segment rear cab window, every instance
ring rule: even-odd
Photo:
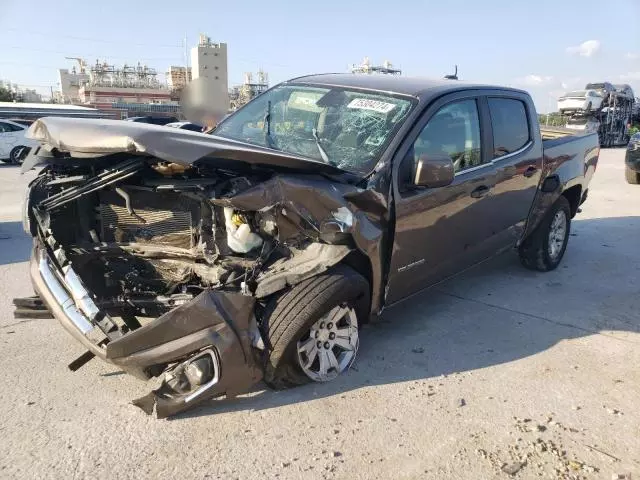
[[[488,98],[488,103],[492,126],[494,147],[493,158],[498,158],[515,152],[526,146],[531,141],[530,132],[530,126],[526,107],[523,101],[511,98]]]

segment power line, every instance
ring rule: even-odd
[[[108,55],[92,55],[90,56],[102,59],[106,59],[131,60],[133,57],[135,60],[154,61],[172,61],[181,57],[178,55],[171,57],[148,58],[134,57],[135,56],[127,57],[120,57]],[[64,55],[69,55],[69,51],[48,50],[44,49],[19,46],[7,45],[3,45],[2,48],[10,48],[17,49],[34,51],[46,53],[54,53]],[[89,57],[87,54],[85,57]]]
[[[81,37],[69,35],[64,35],[57,32],[40,32],[29,29],[28,33],[53,38],[65,38],[102,43],[106,43],[133,46],[161,47],[164,48],[183,48],[183,46],[179,44],[134,43],[127,41],[118,41],[108,40],[101,38]],[[28,31],[23,28],[6,28],[5,26],[4,31],[11,31],[23,33]]]

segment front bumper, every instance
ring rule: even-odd
[[[256,344],[257,327],[254,315],[255,298],[241,294],[206,290],[189,302],[179,306],[134,331],[124,333],[97,305],[70,264],[59,267],[43,245],[36,242],[30,265],[30,273],[36,291],[52,313],[69,333],[94,355],[141,379],[146,379],[164,372],[166,375],[161,387],[134,403],[148,413],[152,412],[154,404],[159,418],[172,415],[211,398],[222,395],[233,396],[246,392],[262,378],[259,353],[251,344]],[[210,361],[210,374],[200,383],[189,383],[187,367],[204,356]]]
[[[36,247],[33,252],[30,264],[30,273],[35,290],[51,312],[67,331],[90,351],[101,359],[106,360],[105,342],[107,337],[99,327],[93,325],[91,321],[85,314],[84,310],[95,315],[99,310],[82,285],[74,271],[69,267],[69,278],[73,281],[67,282],[62,272],[55,268],[45,249]],[[76,287],[78,291],[73,291],[72,285]],[[82,304],[82,309],[77,307]],[[77,304],[75,298],[79,299]]]

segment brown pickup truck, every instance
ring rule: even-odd
[[[29,186],[25,207],[25,228],[35,239],[30,269],[37,296],[14,301],[21,317],[43,304],[89,351],[69,365],[75,371],[95,355],[143,379],[165,375],[160,387],[135,403],[148,412],[166,417],[215,396],[240,394],[262,379],[276,389],[314,381],[329,381],[350,368],[359,347],[359,327],[399,301],[505,249],[516,248],[525,267],[545,271],[556,268],[566,249],[571,221],[584,199],[600,153],[596,134],[542,139],[534,106],[527,92],[499,87],[397,77],[330,74],[302,77],[277,85],[225,119],[212,135],[132,122],[43,118],[30,127],[29,135],[40,143],[26,158],[23,168],[43,167]]]

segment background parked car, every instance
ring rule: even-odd
[[[626,84],[618,84],[614,85],[615,88],[617,93],[623,95],[625,98],[630,99],[634,99],[634,93],[630,85]]]
[[[35,120],[16,119],[13,118],[9,120],[13,121],[11,122],[17,123],[26,127],[29,127]]]
[[[30,150],[30,147],[34,146],[36,142],[26,138],[25,133],[28,127],[16,122],[8,120],[0,119],[0,161],[18,164],[25,158]]]
[[[569,92],[558,99],[558,111],[562,114],[569,112],[577,112],[582,111],[587,112],[600,109],[603,102],[603,97],[595,90],[590,89],[588,90],[584,90]]]
[[[178,118],[171,116],[139,116],[137,117],[130,117],[125,120],[127,121],[144,123],[148,123],[158,125],[165,125],[169,123],[173,123],[178,122]]]
[[[630,184],[640,184],[640,132],[639,132],[632,135],[628,144],[625,159],[625,175],[626,181]]]
[[[597,118],[590,116],[581,117],[568,119],[566,124],[566,128],[584,133],[597,133],[600,125],[600,123]]]
[[[610,95],[616,91],[614,85],[609,82],[603,82],[599,83],[589,83],[585,86],[585,90],[595,90],[604,98],[604,103],[608,103]]]
[[[169,127],[188,130],[193,131],[202,132],[203,127],[200,125],[191,122],[185,121],[181,122],[172,122],[165,125]]]

